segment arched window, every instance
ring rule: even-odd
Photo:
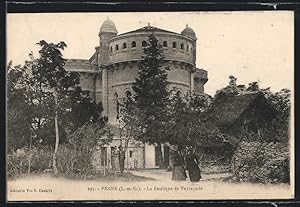
[[[131,43],[131,47],[134,48],[136,47],[136,42],[134,41]]]
[[[128,98],[132,96],[132,93],[129,91],[127,91],[125,92],[126,98]]]
[[[112,45],[110,48],[110,51],[112,54],[113,50]]]
[[[181,49],[184,50],[184,44],[182,42],[181,47]]]
[[[168,46],[167,41],[163,41],[163,47],[167,47]]]
[[[125,43],[123,43],[123,49],[126,49],[127,48],[127,44]]]
[[[119,49],[118,43],[115,47],[115,50],[118,51]]]
[[[146,47],[147,46],[147,42],[145,41],[146,40],[142,41],[142,47]]]
[[[186,51],[189,52],[189,45],[187,45]]]
[[[192,54],[193,51],[193,48],[191,46],[190,50]]]
[[[177,43],[175,42],[173,42],[172,45],[173,48],[177,48]]]

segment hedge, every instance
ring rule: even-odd
[[[261,183],[289,183],[290,179],[289,162],[289,151],[287,146],[281,143],[275,143],[245,142],[241,142],[238,147],[234,155],[232,160],[234,177],[236,180],[241,181]]]

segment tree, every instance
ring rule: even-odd
[[[262,133],[270,135],[269,136],[269,140],[274,140],[278,142],[282,142],[287,144],[289,140],[289,133],[290,119],[291,113],[290,115],[291,105],[291,99],[290,101],[291,91],[288,89],[281,89],[280,91],[276,92],[275,93],[270,91],[270,87],[265,89],[260,89],[260,90],[275,109],[276,111],[276,115],[274,119],[273,119],[271,123],[266,123],[263,127]]]
[[[62,56],[61,52],[67,45],[63,42],[59,42],[58,44],[48,43],[43,40],[37,43],[42,48],[38,51],[40,56],[37,60],[36,65],[32,71],[33,76],[36,77],[42,88],[53,95],[55,103],[54,117],[55,127],[55,147],[53,155],[53,170],[56,175],[58,172],[56,164],[57,161],[56,156],[59,144],[59,110],[65,110],[64,105],[65,96],[68,96],[74,87],[79,84],[79,75],[74,73],[67,72],[64,68],[65,60]]]
[[[66,101],[65,99],[65,106],[68,110],[65,111],[62,115],[61,124],[66,134],[71,134],[80,127],[87,123],[97,123],[103,126],[107,123],[107,117],[102,116],[103,109],[102,102],[96,103],[90,95],[81,90],[81,87],[76,86],[74,90],[71,91],[70,95]]]
[[[210,104],[211,98],[207,95],[203,94],[189,93],[182,97],[178,94],[171,96],[169,111],[169,119],[167,132],[169,142],[174,145],[178,145],[180,150],[184,149],[185,147],[192,146],[200,148],[206,146],[211,146],[215,144],[221,144],[224,140],[221,132],[212,123],[206,122],[205,117],[205,112],[208,108]]]
[[[169,95],[167,77],[167,71],[169,68],[164,67],[163,64],[164,59],[162,47],[156,38],[153,33],[149,35],[147,45],[144,49],[144,56],[138,67],[138,76],[132,87],[135,93],[134,95],[134,99],[136,103],[137,112],[139,115],[139,133],[136,138],[145,143],[157,144],[160,146],[160,144],[166,142],[166,137],[164,132],[167,121],[167,104]],[[162,166],[162,153],[159,146],[159,154],[160,166]]]
[[[134,138],[138,137],[140,133],[139,114],[138,115],[139,110],[135,107],[137,107],[132,97],[127,97],[122,100],[118,100],[118,104],[120,105],[119,122],[119,131],[120,143],[121,141],[119,148],[119,164],[121,173],[123,173],[124,167],[125,158],[125,154],[128,148],[128,146],[130,142],[134,142]]]
[[[7,138],[8,144],[8,151],[11,151],[15,149],[20,148],[27,145],[28,147],[31,135],[30,122],[31,124],[32,115],[31,110],[27,102],[26,95],[26,87],[24,84],[24,74],[25,72],[21,66],[12,67],[11,62],[8,66],[7,77],[7,126],[8,140]]]
[[[56,144],[56,153],[59,143],[67,142],[67,136],[75,131],[79,128],[87,123],[98,123],[101,127],[106,124],[107,118],[101,115],[103,109],[101,103],[96,104],[93,99],[78,86],[79,82],[79,73],[72,73],[65,71],[64,67],[65,61],[62,57],[61,52],[66,45],[62,42],[55,44],[42,41],[38,43],[41,47],[39,58],[34,58],[31,52],[30,59],[25,61],[24,65],[14,66],[10,63],[8,67],[8,75],[7,84],[8,88],[7,99],[8,109],[7,113],[8,117],[8,148],[10,151],[18,148],[29,147],[30,151],[32,146],[37,147],[40,145],[52,145]]]

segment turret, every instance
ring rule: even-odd
[[[100,44],[98,54],[98,66],[102,72],[102,101],[104,116],[108,116],[109,106],[109,102],[111,98],[110,93],[111,93],[110,88],[111,90],[111,82],[109,79],[108,69],[107,69],[106,65],[109,61],[109,45],[108,43],[111,38],[117,35],[118,32],[115,25],[111,20],[107,18],[103,23],[100,28],[99,36],[100,40]]]
[[[193,57],[193,61],[195,65],[196,63],[196,42],[197,38],[195,33],[193,29],[186,24],[186,28],[181,32],[181,36],[182,35],[186,36],[193,40],[193,52],[192,50]]]
[[[99,35],[99,46],[98,65],[100,66],[108,63],[109,54],[109,47],[108,42],[112,37],[116,36],[118,32],[114,23],[114,22],[107,18],[103,23],[100,28]]]

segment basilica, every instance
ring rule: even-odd
[[[119,34],[116,26],[112,20],[106,19],[102,24],[99,31],[99,45],[96,46],[94,52],[89,59],[67,59],[65,67],[67,71],[80,73],[80,84],[83,90],[91,96],[97,103],[102,102],[104,113],[103,115],[108,117],[109,124],[117,126],[117,100],[129,96],[133,94],[132,86],[138,73],[138,65],[143,55],[143,49],[147,44],[146,42],[149,34],[153,33],[162,46],[164,54],[164,66],[171,68],[168,72],[168,80],[170,89],[175,90],[183,94],[190,91],[194,91],[197,93],[204,93],[204,86],[207,81],[207,71],[196,67],[196,44],[197,38],[195,32],[188,25],[179,33],[158,28],[150,25],[131,31]],[[125,163],[125,168],[154,168],[158,166],[157,155],[157,148],[160,147],[163,154],[164,163],[169,164],[169,149],[168,145],[164,144],[156,146],[145,143],[136,144],[134,141],[129,147],[127,151]],[[100,148],[101,159],[99,166],[105,168],[117,168],[116,159],[117,159],[116,150],[120,143],[120,139],[116,134],[111,144]]]

